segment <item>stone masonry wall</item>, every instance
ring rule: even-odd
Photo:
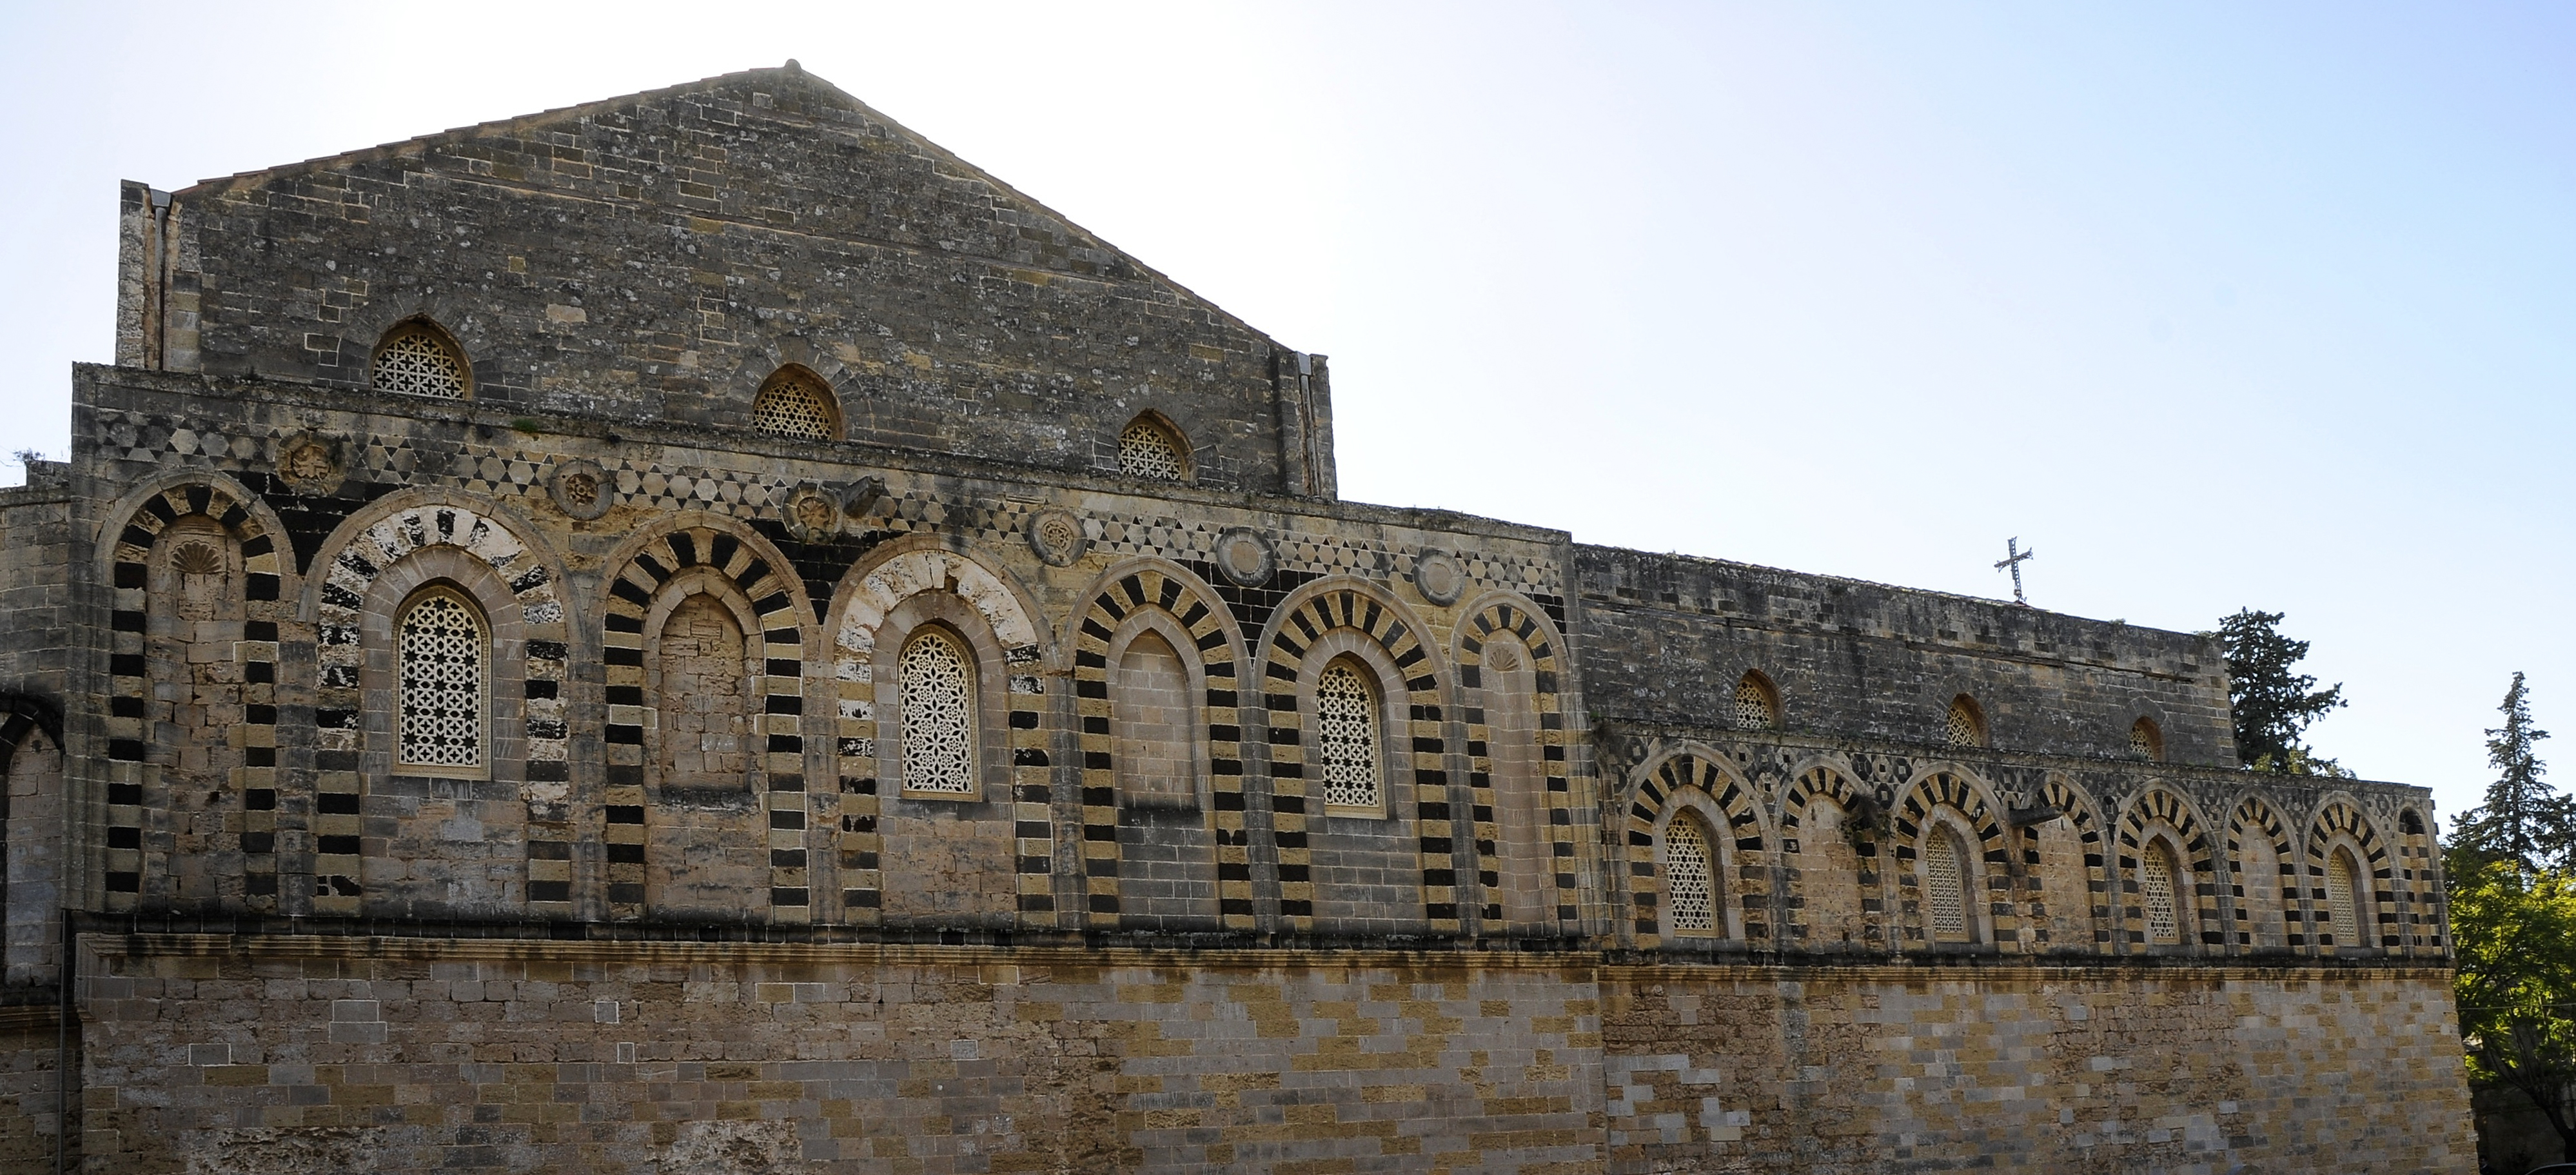
[[[577,1170],[596,1172],[969,1172],[1125,1170],[1906,1172],[1960,1169],[2043,1172],[2471,1172],[2475,1163],[2446,980],[2439,971],[2174,968],[1620,966],[1543,957],[961,948],[142,936],[85,938],[87,1170],[144,1173]]]
[[[1156,411],[1187,438],[1200,485],[1330,497],[1329,393],[1319,360],[1290,350],[828,84],[792,68],[760,70],[204,183],[172,194],[127,186],[118,362],[133,366],[368,387],[373,350],[390,326],[426,314],[453,335],[472,364],[475,401],[512,411],[740,427],[764,378],[790,362],[821,376],[837,392],[852,440],[1076,470],[1116,468],[1116,437],[1140,412]]]
[[[2232,767],[2236,764],[2223,651],[2203,637],[2085,619],[2002,603],[1714,560],[1577,545],[1574,570],[1584,596],[1587,697],[1600,718],[1696,725],[1732,712],[1735,689],[1747,669],[1765,674],[1779,689],[1783,727],[1937,745],[1953,697],[1968,693],[1984,712],[1994,748],[2053,755],[2133,759],[2128,733],[2139,718],[2150,718],[2162,731],[2165,762]]]

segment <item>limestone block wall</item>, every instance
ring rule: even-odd
[[[1566,956],[1233,952],[144,936],[86,938],[85,1154],[93,1170],[225,1172],[448,1170],[987,1172],[1115,1169],[1862,1172],[1979,1168],[2028,1172],[2186,1170],[2461,1172],[2476,1168],[2445,976],[2423,969],[1629,966]]]
[[[1064,469],[1114,471],[1121,428],[1151,410],[1187,439],[1192,479],[1206,486],[1329,497],[1333,491],[1328,377],[1320,359],[1291,350],[828,84],[794,69],[763,69],[161,192],[130,183],[124,194],[118,363],[146,368],[305,380],[364,391],[377,344],[395,324],[425,314],[455,339],[473,369],[473,400],[502,410],[740,428],[764,379],[791,363],[819,377],[837,393],[850,439]]]
[[[80,1039],[77,1025],[67,1034],[61,1032],[57,1006],[51,1004],[0,1006],[0,1170],[15,1172],[54,1171],[58,1148],[75,1171],[81,1161],[77,1072]],[[66,1059],[74,1070],[68,1116],[60,1114]]]
[[[1984,713],[1992,747],[2032,753],[2134,759],[2129,732],[2140,717],[2156,723],[2167,763],[2235,765],[2223,650],[2200,636],[2090,620],[2007,604],[1716,560],[1577,545],[1574,570],[1584,598],[1587,697],[1600,717],[1727,727],[1737,687],[1747,670],[1764,674],[1777,688],[1782,726],[1918,744],[1943,742],[1946,713],[1957,695],[1968,694]]]

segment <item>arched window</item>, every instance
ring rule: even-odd
[[[1739,681],[1735,694],[1735,721],[1738,728],[1758,730],[1775,728],[1778,724],[1778,707],[1775,693],[1765,678],[1757,672],[1749,671]]]
[[[1947,742],[1952,746],[1969,747],[1983,747],[1986,743],[1986,728],[1981,712],[1974,701],[1963,694],[1954,698],[1948,710],[1945,733]]]
[[[433,770],[480,769],[486,764],[484,750],[489,644],[481,617],[470,603],[453,591],[434,589],[416,598],[403,610],[397,631],[398,767]]]
[[[1182,482],[1188,479],[1188,447],[1171,428],[1151,416],[1139,416],[1126,427],[1119,438],[1119,469],[1123,475],[1157,481]]]
[[[1963,849],[1956,834],[1946,825],[1935,825],[1924,841],[1922,884],[1929,932],[1933,942],[1967,942],[1973,940],[1966,889],[1969,875]]]
[[[903,788],[908,791],[971,796],[975,791],[973,660],[957,640],[937,628],[921,630],[903,649],[897,666],[901,716]]]
[[[372,386],[382,391],[447,399],[470,399],[473,373],[460,348],[445,331],[427,319],[410,319],[391,328],[380,342],[373,357]]]
[[[2361,931],[2356,892],[2359,886],[2359,871],[2348,851],[2338,847],[2329,856],[2326,884],[2330,928],[2337,948],[2365,946]]]
[[[1676,815],[1667,826],[1665,837],[1665,872],[1669,927],[1677,934],[1713,935],[1719,932],[1715,861],[1710,837],[1696,814],[1685,812]]]
[[[2151,719],[2140,717],[2132,726],[2129,733],[2129,743],[2132,754],[2140,758],[2152,761],[2161,761],[2163,757],[2163,745],[2160,730]]]
[[[835,396],[821,379],[801,367],[783,367],[766,380],[755,397],[751,418],[754,429],[777,436],[830,440],[840,436],[840,420]]]
[[[2152,945],[2180,945],[2182,941],[2177,902],[2177,876],[2174,858],[2163,842],[2157,841],[2148,845],[2142,858],[2140,884],[2147,940]]]
[[[1315,709],[1318,721],[1317,741],[1326,804],[1330,807],[1357,808],[1382,808],[1383,792],[1379,747],[1380,703],[1367,677],[1347,661],[1335,661],[1320,674],[1315,685]]]

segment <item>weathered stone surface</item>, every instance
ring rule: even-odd
[[[1565,532],[1335,499],[1324,371],[829,87],[794,70],[758,71],[160,193],[126,189],[117,366],[75,368],[73,456],[0,502],[0,768],[7,778],[7,1003],[57,1002],[65,921],[87,933],[78,973],[82,1160],[93,1170],[1929,1170],[2467,1170],[2466,1101],[2445,979],[2450,954],[2428,793],[2392,783],[2256,777],[2234,768],[2223,661],[2203,638],[1741,564],[1577,546]],[[34,1152],[51,1104],[0,1081],[0,1157]],[[51,1072],[51,1039],[0,1041],[0,1075]]]

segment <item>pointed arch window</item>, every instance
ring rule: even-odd
[[[1965,695],[1959,695],[1952,701],[1947,714],[1945,733],[1947,744],[1959,747],[1983,747],[1986,743],[1986,730],[1983,716],[1974,701]]]
[[[1922,885],[1931,939],[1936,942],[1966,942],[1972,940],[1965,886],[1969,876],[1962,847],[1956,834],[1946,825],[1935,825],[1925,842]]]
[[[397,625],[398,767],[429,770],[479,770],[485,767],[485,739],[490,645],[482,618],[471,604],[454,591],[433,588],[406,606]]]
[[[953,795],[975,794],[973,661],[957,639],[934,627],[916,634],[901,652],[897,666],[901,716],[903,787],[908,791]]]
[[[1319,675],[1315,688],[1315,709],[1319,725],[1317,741],[1325,802],[1329,807],[1356,808],[1383,807],[1382,767],[1379,749],[1380,701],[1367,677],[1346,660],[1333,662]]]
[[[751,419],[754,429],[776,436],[826,440],[838,439],[841,429],[836,397],[820,377],[792,365],[770,375],[756,394]]]
[[[1119,467],[1122,474],[1140,479],[1178,483],[1188,481],[1188,448],[1173,429],[1151,416],[1139,416],[1126,427],[1119,439]]]
[[[1687,812],[1676,815],[1667,826],[1665,838],[1665,870],[1669,925],[1676,934],[1714,935],[1718,928],[1714,854],[1711,839],[1696,814]]]
[[[2161,734],[2156,724],[2150,719],[2141,717],[2132,726],[2129,733],[2130,753],[2139,758],[2151,761],[2160,761],[2164,758]]]
[[[377,390],[435,398],[460,400],[470,398],[473,375],[460,347],[446,331],[427,319],[411,319],[393,326],[380,341],[372,359],[372,383]]]
[[[2148,846],[2142,859],[2140,885],[2147,938],[2150,945],[2181,945],[2181,938],[2177,896],[2177,874],[2175,860],[2165,844],[2158,840]]]
[[[1765,679],[1757,672],[1748,671],[1739,681],[1735,694],[1735,724],[1742,729],[1760,730],[1777,728],[1779,721],[1776,694]]]
[[[2357,906],[2358,870],[2350,854],[2342,848],[2337,848],[2330,854],[2326,879],[2327,898],[2330,929],[2338,948],[2363,946]]]

